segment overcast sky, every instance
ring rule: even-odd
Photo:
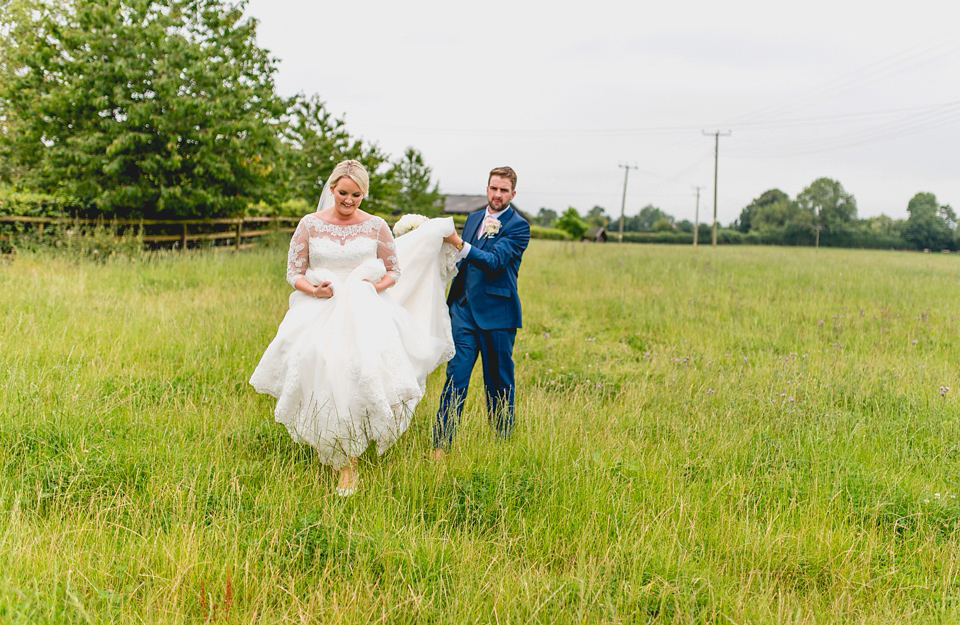
[[[559,2],[467,3],[423,0],[335,3],[306,0],[250,0],[246,13],[259,19],[258,42],[280,60],[276,86],[283,95],[318,93],[333,114],[345,117],[348,131],[399,157],[408,145],[420,150],[444,193],[483,194],[489,169],[506,164],[518,170],[517,205],[535,215],[542,206],[561,212],[572,205],[583,213],[598,204],[617,217],[621,210],[625,165],[631,165],[625,207],[628,216],[650,203],[679,219],[694,219],[696,186],[701,186],[700,221],[712,220],[714,172],[714,131],[731,132],[720,138],[718,219],[724,226],[738,217],[742,208],[768,188],[779,188],[792,198],[818,177],[836,178],[857,199],[860,218],[882,214],[905,219],[907,202],[917,192],[928,191],[960,210],[960,8],[942,0],[894,4],[812,0],[800,3],[754,2]]]

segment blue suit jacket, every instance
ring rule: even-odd
[[[502,227],[495,236],[482,238],[471,244],[470,252],[458,265],[459,271],[451,286],[447,301],[449,305],[466,295],[466,303],[480,328],[484,330],[517,329],[522,326],[521,304],[518,293],[517,278],[522,255],[528,244],[530,235],[530,226],[511,206],[499,218]],[[464,227],[462,237],[466,241],[472,241],[486,214],[485,209],[470,214]]]

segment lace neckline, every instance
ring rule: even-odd
[[[315,212],[309,215],[318,221],[329,226],[347,228],[356,226],[360,226],[368,222],[376,219],[377,215],[369,215],[367,219],[355,223],[345,224],[334,223],[327,221],[319,216],[319,212]]]
[[[383,219],[373,214],[370,218],[355,224],[341,225],[328,222],[319,217],[316,213],[311,213],[304,218],[304,224],[313,231],[317,233],[328,233],[346,237],[378,231],[383,227]]]

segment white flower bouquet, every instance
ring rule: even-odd
[[[394,237],[399,237],[417,228],[421,225],[429,221],[429,218],[423,215],[410,213],[412,214],[404,214],[394,225],[392,230]]]

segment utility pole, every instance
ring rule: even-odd
[[[622,243],[623,241],[624,224],[625,218],[624,214],[625,212],[625,202],[629,169],[637,169],[637,166],[632,166],[625,164],[620,164],[617,166],[625,169],[625,174],[621,209],[621,213],[619,227],[619,242]]]
[[[697,248],[698,242],[699,215],[700,186],[695,186],[696,194],[695,225],[693,236],[693,246]]]
[[[718,228],[717,219],[717,192],[718,170],[719,136],[731,136],[731,130],[721,134],[719,130],[713,133],[709,133],[702,131],[705,136],[714,135],[715,139],[715,161],[714,184],[713,211],[712,245],[715,247],[717,244],[717,232]]]

